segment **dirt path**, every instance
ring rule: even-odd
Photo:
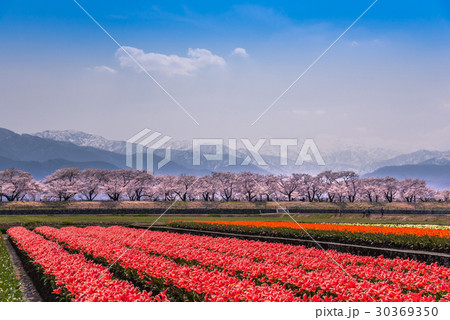
[[[8,249],[15,272],[19,279],[21,284],[21,288],[24,299],[28,302],[39,302],[43,301],[35,287],[32,281],[24,269],[21,261],[16,252],[13,248],[11,244],[7,235],[2,235]]]

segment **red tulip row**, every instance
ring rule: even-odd
[[[207,270],[198,266],[181,265],[170,259],[160,256],[149,255],[144,251],[101,239],[82,235],[77,228],[68,228],[58,229],[47,227],[38,227],[35,231],[51,239],[61,243],[68,249],[77,250],[94,258],[106,259],[107,263],[121,266],[123,274],[127,270],[135,273],[136,277],[146,281],[150,284],[156,284],[175,287],[184,290],[189,297],[209,301],[298,301],[292,291],[285,289],[279,284],[264,284],[258,285],[249,279],[241,279],[230,276],[225,272],[218,270]],[[315,297],[316,301],[321,298]]]
[[[287,283],[296,296],[310,296],[317,291],[318,295],[313,299],[329,299],[333,296],[340,297],[340,300],[363,299],[376,299],[367,297],[367,292],[361,295],[360,287],[369,288],[363,291],[371,290],[375,293],[375,289],[382,290],[384,283],[372,284],[365,280],[358,283],[333,263],[324,264],[316,272],[307,274],[303,268],[286,264],[282,266],[274,259],[265,259],[264,263],[258,261],[258,257],[251,258],[235,256],[231,252],[225,253],[201,249],[201,243],[219,242],[232,239],[202,237],[174,234],[170,234],[159,232],[144,232],[140,230],[118,227],[105,228],[97,227],[89,227],[81,229],[70,227],[63,230],[73,232],[74,236],[84,236],[93,237],[127,246],[132,246],[146,252],[166,256],[173,259],[189,262],[196,262],[209,269],[226,270],[229,275],[253,280],[262,283],[272,284],[278,282]],[[315,260],[315,264],[323,261],[323,257],[309,255],[308,263],[310,259]],[[324,276],[330,280],[324,286],[324,277],[322,269],[331,270]],[[401,287],[396,291],[402,296]]]
[[[100,301],[104,302],[109,301],[162,301],[166,300],[163,292],[160,296],[153,297],[151,293],[145,291],[141,292],[134,286],[130,282],[112,279],[112,275],[105,267],[86,260],[82,254],[70,254],[57,244],[51,241],[46,240],[41,236],[22,227],[15,227],[8,230],[7,233],[20,251],[25,254],[36,267],[38,269],[43,271],[44,277],[50,280],[53,289],[53,293],[62,300],[77,301],[89,301],[93,302]]]
[[[70,239],[76,243],[75,239],[85,238],[89,241],[96,239],[126,247],[131,247],[134,252],[138,251],[160,255],[179,262],[199,265],[206,270],[223,271],[228,275],[242,281],[247,280],[268,285],[281,284],[284,290],[289,290],[302,300],[323,301],[443,301],[450,300],[450,269],[434,265],[428,265],[410,260],[363,257],[331,251],[324,252],[319,250],[281,244],[223,238],[216,238],[139,230],[120,227],[103,228],[99,227],[91,227],[80,229],[71,227],[58,230],[45,227],[36,230],[55,237],[59,241]]]
[[[72,228],[76,233],[95,237],[133,247],[155,254],[161,254],[174,259],[196,262],[203,266],[227,270],[229,274],[269,283],[281,282],[293,285],[296,294],[306,291],[313,292],[321,288],[321,293],[328,292],[345,300],[357,299],[360,295],[363,287],[375,300],[392,301],[438,300],[450,291],[450,269],[435,265],[429,265],[412,260],[365,257],[331,251],[324,252],[320,250],[276,243],[268,243],[235,239],[206,237],[160,232],[148,232],[142,230],[120,227],[103,228],[99,227],[89,227],[82,229]],[[421,281],[416,280],[420,274]]]

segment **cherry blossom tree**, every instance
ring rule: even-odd
[[[261,176],[261,183],[260,181],[261,189],[261,200],[263,200],[263,196],[264,196],[266,201],[270,201],[274,199],[277,199],[278,195],[277,194],[279,191],[278,177],[275,176],[271,174],[269,174]]]
[[[424,185],[418,190],[416,197],[419,198],[420,201],[425,202],[429,202],[434,201],[437,196],[437,191]]]
[[[192,197],[194,191],[192,188],[197,179],[195,176],[183,174],[181,174],[174,180],[175,186],[174,191],[179,198],[180,200],[185,201],[190,200],[194,197]]]
[[[107,175],[104,177],[104,181],[101,189],[103,193],[107,195],[111,200],[115,201],[119,201],[123,196],[126,192],[126,189],[129,185],[135,176],[134,170],[129,169],[121,169],[117,170],[109,170]]]
[[[288,201],[292,201],[294,197],[295,193],[299,186],[298,187],[298,182],[296,177],[292,175],[293,176],[280,175],[278,178],[278,184],[279,188],[278,191],[287,198]]]
[[[146,180],[146,182],[144,186],[143,193],[142,197],[146,199],[147,200],[154,201],[159,200],[161,199],[159,193],[159,186],[158,188],[159,181],[157,176],[150,175],[150,178]]]
[[[161,199],[165,201],[174,201],[177,195],[175,191],[176,187],[176,177],[172,176],[165,176],[161,175],[157,177],[157,183],[158,181],[157,187],[157,191],[160,196]]]
[[[296,173],[292,176],[297,180],[298,186],[297,191],[302,197],[306,198],[310,202],[316,201],[320,201],[325,191],[325,189],[322,183],[320,176],[314,176],[307,174],[296,174]]]
[[[143,197],[150,193],[151,186],[153,185],[154,177],[146,171],[133,171],[131,180],[130,181],[125,188],[125,193],[130,201],[141,201]]]
[[[359,177],[355,172],[351,171],[344,171],[340,173],[340,176],[344,183],[346,188],[347,194],[347,198],[349,202],[354,202],[358,193],[360,187],[359,178]]]
[[[46,200],[58,200],[62,201],[77,200],[94,201],[102,193],[114,201],[124,200],[137,201],[145,199],[171,201],[178,199],[182,201],[194,200],[211,201],[218,199],[226,201],[244,200],[249,201],[293,200],[310,201],[348,202],[363,201],[373,202],[384,201],[404,201],[408,202],[449,201],[449,190],[437,191],[427,186],[424,180],[407,178],[400,181],[393,177],[375,178],[360,178],[354,171],[343,171],[337,172],[325,171],[314,176],[306,173],[296,173],[289,175],[260,174],[251,172],[234,173],[230,172],[217,172],[197,178],[191,175],[181,174],[177,176],[164,175],[154,176],[145,172],[128,169],[112,170],[88,169],[81,171],[76,168],[58,169],[41,183],[36,182],[29,173],[13,169],[0,171],[0,202],[4,198],[10,201],[40,198]]]
[[[381,188],[387,202],[393,202],[393,201],[397,195],[399,190],[399,182],[396,178],[390,177],[386,177],[385,179],[384,177],[382,184],[381,183]]]
[[[332,186],[331,190],[334,194],[336,202],[344,202],[349,199],[348,198],[349,192],[348,187],[346,181],[348,173],[349,175],[348,171],[342,171],[338,172],[335,172],[335,179],[333,183],[333,188]]]
[[[422,197],[426,195],[427,190],[426,189],[426,183],[424,180],[407,178],[403,180],[399,181],[399,192],[400,196],[404,198],[407,202],[411,203],[412,202],[416,202],[416,199],[422,196]]]
[[[361,199],[366,200],[370,202],[377,202],[382,198],[383,194],[381,187],[382,181],[384,179],[378,178],[361,178],[360,181],[360,188],[359,192],[360,192]]]
[[[212,175],[214,183],[216,183],[218,192],[220,197],[224,200],[229,201],[233,200],[234,192],[236,191],[236,187],[237,183],[236,174],[229,172],[213,172]]]
[[[331,185],[328,189],[328,192],[332,194],[333,194],[333,201],[336,202],[344,202],[346,198],[347,191],[346,190],[346,186],[337,181]]]
[[[50,200],[55,198],[61,201],[68,201],[74,198],[79,193],[80,183],[80,170],[77,168],[65,168],[63,169],[58,169],[52,174],[46,177],[43,183],[44,187],[44,194],[45,199]]]
[[[41,191],[41,187],[34,179],[31,174],[20,170],[14,169],[7,169],[0,172],[0,202],[3,196],[9,201],[19,201],[24,200],[27,195],[33,198]]]
[[[262,183],[262,179],[261,175],[255,173],[249,172],[242,172],[237,175],[238,191],[244,196],[245,200],[249,201],[253,201],[262,191],[261,185]]]
[[[327,186],[323,181],[320,176],[315,176],[314,179],[314,183],[316,184],[315,191],[316,200],[320,202],[328,200],[327,199]]]
[[[450,190],[446,189],[447,190],[442,190],[438,192],[436,196],[436,200],[440,202],[449,202],[450,200]]]
[[[329,202],[333,202],[336,196],[336,194],[333,187],[332,189],[332,187],[336,185],[336,179],[338,178],[338,174],[336,172],[328,171],[324,171],[317,176],[322,186],[323,190],[323,192],[327,194],[328,200]]]
[[[199,178],[194,187],[194,193],[200,198],[204,201],[215,201],[216,196],[217,192],[217,185],[211,175],[207,175]]]
[[[101,190],[102,185],[105,180],[105,178],[108,174],[108,170],[98,169],[86,169],[80,172],[79,179],[80,179],[78,188],[81,198],[86,201],[92,201],[97,198]]]

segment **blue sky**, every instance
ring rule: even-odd
[[[194,1],[189,2],[171,1],[80,1],[78,2],[89,12],[112,34],[124,45],[140,45],[147,50],[170,53],[184,53],[186,47],[201,47],[206,45],[219,51],[227,51],[227,46],[239,43],[258,46],[268,38],[284,32],[289,33],[293,42],[301,42],[302,39],[295,38],[295,33],[314,24],[318,31],[334,31],[337,36],[370,5],[371,1],[257,1],[238,2]],[[77,55],[75,62],[108,55],[110,49],[115,49],[115,44],[70,0],[38,1],[17,0],[1,2],[0,9],[1,40],[8,43],[5,53],[15,56],[18,49],[31,49],[37,51],[41,58],[55,58],[55,49],[67,50],[64,56],[57,55],[58,60]],[[434,44],[444,41],[447,46],[449,41],[442,29],[448,27],[448,20],[450,13],[450,5],[448,1],[415,1],[399,0],[395,1],[379,0],[353,31],[350,38],[402,34],[410,41]],[[271,51],[262,54],[270,55]]]
[[[117,45],[71,0],[39,1],[0,1],[0,66],[3,71],[0,76],[0,108],[6,110],[14,109],[21,114],[21,120],[0,117],[0,126],[21,132],[32,132],[49,129],[77,129],[122,140],[146,126],[179,138],[202,137],[313,137],[325,147],[347,145],[404,149],[450,149],[450,127],[447,120],[450,116],[449,72],[450,68],[450,1],[397,1],[379,0],[293,88],[253,127],[248,125],[325,50],[373,1],[200,1],[105,1],[79,0],[80,4],[162,84],[201,124],[196,126],[123,52],[118,51]]]

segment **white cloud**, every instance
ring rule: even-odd
[[[116,70],[107,66],[103,65],[101,66],[95,66],[92,70],[96,72],[101,72],[112,73],[116,73]]]
[[[450,101],[443,101],[439,103],[438,104],[437,108],[440,110],[444,110],[445,111],[450,110]]]
[[[200,69],[211,66],[223,67],[227,64],[222,57],[212,54],[212,52],[206,49],[193,49],[189,48],[186,58],[176,55],[166,55],[152,52],[146,53],[140,49],[132,47],[124,47],[125,50],[140,64],[148,71],[156,71],[164,73],[168,75],[192,75]],[[141,68],[122,50],[118,49],[115,56],[118,58],[121,67],[130,67],[141,72]]]
[[[246,58],[249,56],[247,52],[246,53],[246,49],[242,48],[238,48],[240,47],[236,48],[232,51],[232,55],[234,55]]]
[[[296,115],[304,117],[305,116],[322,116],[326,114],[326,111],[321,109],[319,109],[314,111],[310,111],[305,109],[293,109],[292,112],[293,113]]]
[[[304,117],[302,116],[306,116],[309,115],[309,111],[302,109],[293,109],[292,112],[293,113],[296,115]]]
[[[367,133],[368,129],[366,128],[368,127],[361,126],[353,128],[354,130],[355,131],[360,134],[364,134]]]
[[[315,113],[316,115],[321,116],[325,114],[326,112],[323,110],[319,110],[321,109],[315,111]]]

